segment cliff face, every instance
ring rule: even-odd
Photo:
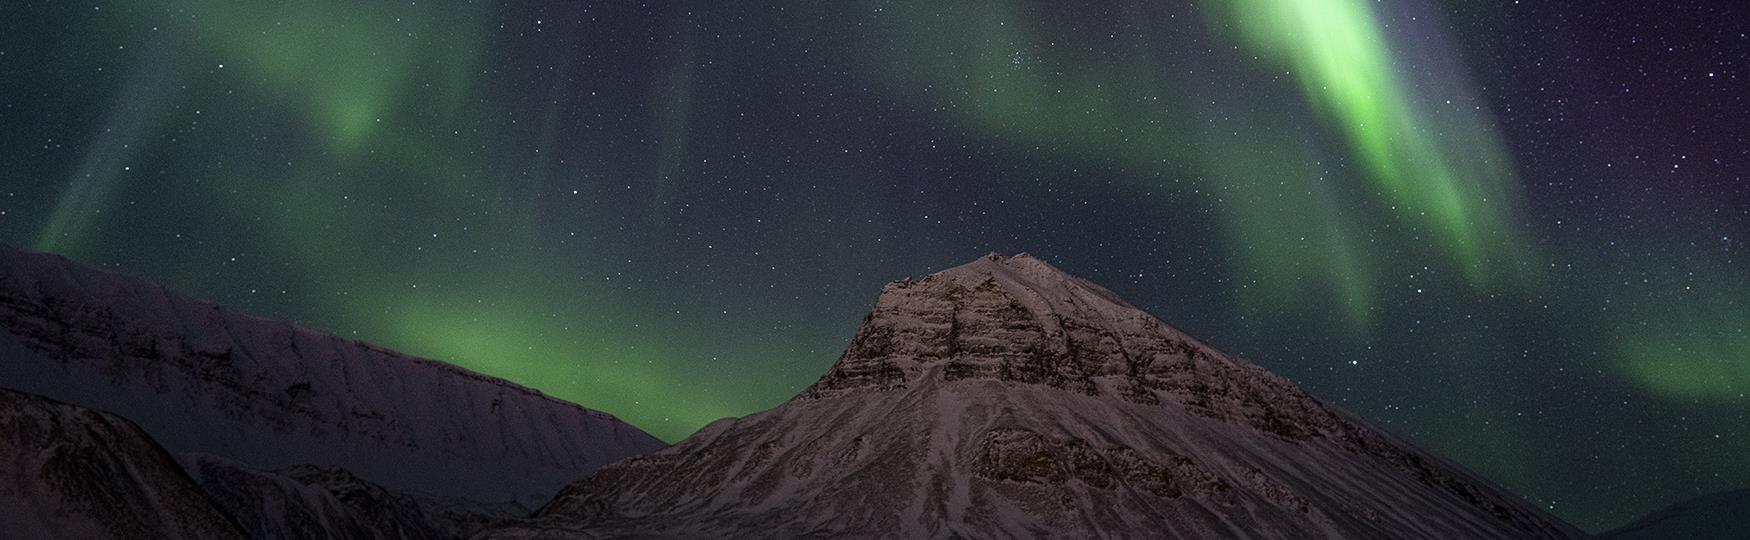
[[[815,384],[777,409],[712,424],[674,447],[614,464],[568,487],[532,519],[485,533],[492,538],[645,535],[690,537],[793,536],[1011,537],[1534,538],[1578,537],[1575,530],[1458,467],[1317,401],[1274,374],[1200,344],[1099,287],[1028,256],[992,256],[926,278],[890,283],[841,359]]]
[[[1289,382],[1254,365],[1226,357],[1123,301],[1111,292],[1024,254],[1011,258],[993,256],[916,281],[904,280],[889,284],[842,357],[827,374],[802,394],[803,399],[817,399],[872,389],[901,388],[931,370],[939,370],[941,381],[988,380],[1043,386],[1090,396],[1109,394],[1136,404],[1157,405],[1164,397],[1193,413],[1249,426],[1290,439],[1340,435],[1343,430],[1320,405]]]
[[[0,535],[12,538],[169,538],[214,539],[242,538],[242,531],[204,497],[171,456],[131,422],[116,416],[18,392],[0,389]]]
[[[218,454],[263,470],[307,464],[342,468],[392,488],[485,501],[520,501],[533,507],[570,480],[617,459],[663,447],[661,441],[607,414],[552,399],[530,389],[431,360],[417,358],[276,321],[231,312],[136,279],[83,267],[56,256],[0,247],[0,385],[126,415],[170,451]]]

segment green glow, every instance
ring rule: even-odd
[[[1721,401],[1743,403],[1750,390],[1750,313],[1727,311],[1712,311],[1693,304],[1680,310],[1689,314],[1650,328],[1642,324],[1626,325],[1615,346],[1619,372],[1625,379],[1641,385],[1653,394],[1672,399]]]
[[[1708,337],[1690,336],[1670,336],[1656,344],[1637,343],[1624,345],[1621,353],[1627,375],[1656,393],[1670,397],[1693,399],[1743,399],[1750,390],[1750,337],[1740,336]]]
[[[441,11],[396,9],[392,4],[334,1],[257,5],[215,0],[186,0],[183,7],[217,46],[211,53],[215,65],[244,72],[241,80],[259,85],[258,90],[303,104],[310,127],[337,150],[356,152],[399,111],[397,102],[433,81],[445,84],[419,90],[435,96],[434,102],[456,106],[473,71],[481,41],[478,9],[456,5]],[[442,117],[451,111],[423,109],[422,113]]]
[[[76,255],[87,254],[91,248],[92,224],[102,222],[101,208],[121,191],[133,168],[126,163],[139,153],[134,142],[161,125],[166,115],[152,103],[175,96],[175,63],[167,60],[167,52],[155,49],[125,78],[124,87],[128,98],[112,104],[103,128],[86,151],[84,158],[56,202],[50,217],[33,244],[36,249]]]
[[[355,157],[369,141],[377,151],[403,158],[403,166],[431,170],[434,156],[444,156],[422,141],[374,137],[387,121],[437,122],[453,116],[468,88],[481,44],[478,12],[462,8],[445,9],[440,16],[429,10],[395,10],[387,4],[326,1],[285,4],[246,5],[218,0],[181,0],[173,8],[189,26],[172,26],[167,32],[193,32],[191,39],[167,41],[148,51],[111,108],[109,124],[88,151],[85,165],[78,171],[34,245],[39,249],[79,254],[88,248],[91,224],[103,222],[98,209],[113,202],[123,190],[125,160],[140,153],[140,142],[161,130],[172,116],[199,126],[203,107],[192,104],[180,111],[161,105],[175,96],[180,77],[203,73],[235,83],[269,103],[298,105],[308,131],[332,149]],[[163,6],[132,4],[117,7],[138,11],[132,16],[148,20],[160,15]],[[221,195],[249,195],[228,185],[215,185]],[[432,177],[452,176],[441,170]]]
[[[1483,283],[1521,252],[1510,217],[1517,211],[1516,182],[1493,130],[1474,123],[1452,133],[1439,128],[1432,113],[1421,109],[1399,81],[1409,72],[1398,64],[1369,4],[1363,0],[1213,0],[1211,10],[1223,13],[1238,31],[1240,40],[1273,64],[1290,68],[1310,104],[1327,113],[1399,217],[1433,227],[1449,254],[1475,285]]]
[[[689,357],[690,352],[660,345],[641,333],[618,333],[614,328],[596,328],[533,314],[547,308],[546,302],[496,293],[492,300],[473,305],[455,305],[429,297],[412,295],[388,302],[395,307],[389,315],[392,328],[385,342],[401,344],[412,354],[445,359],[462,367],[530,385],[556,397],[579,403],[617,404],[616,413],[623,419],[667,440],[678,440],[696,427],[722,417],[724,410],[743,410],[758,404],[727,402],[697,391],[692,399],[670,399],[675,395],[688,393],[687,378],[675,370],[674,360]]]
[[[1238,294],[1243,306],[1255,311],[1282,307],[1285,299],[1315,298],[1318,305],[1335,304],[1348,330],[1364,333],[1372,319],[1372,311],[1379,297],[1377,264],[1366,256],[1360,238],[1357,216],[1345,214],[1330,188],[1302,161],[1280,159],[1265,152],[1269,148],[1293,147],[1289,140],[1260,145],[1221,144],[1219,136],[1211,134],[1205,150],[1206,164],[1214,178],[1235,180],[1227,184],[1227,198],[1237,204],[1229,205],[1224,222],[1232,237],[1243,241],[1238,267],[1260,278],[1254,282],[1240,281]],[[1240,179],[1274,179],[1278,182],[1244,181]]]
[[[1176,190],[1181,207],[1214,199],[1228,249],[1250,274],[1233,282],[1237,296],[1254,312],[1284,312],[1335,303],[1352,333],[1366,334],[1400,275],[1423,271],[1428,251],[1478,290],[1535,283],[1536,257],[1520,237],[1518,180],[1489,118],[1478,107],[1429,107],[1407,91],[1403,78],[1416,78],[1414,87],[1439,89],[1441,102],[1477,103],[1463,74],[1431,72],[1412,76],[1399,66],[1370,8],[1360,0],[1210,0],[1203,11],[1219,34],[1246,48],[1249,66],[1183,64],[1162,42],[1173,38],[1142,31],[1120,34],[1063,32],[1022,2],[999,2],[960,7],[918,0],[884,5],[878,26],[906,46],[898,53],[876,56],[896,94],[917,92],[1021,157],[1043,150],[1155,173],[1152,178],[1194,178],[1199,198],[1187,197],[1176,183],[1146,182],[1133,186],[1138,191]],[[1319,129],[1297,108],[1284,106],[1295,97],[1309,104],[1329,126]],[[1150,17],[1141,4],[1125,4],[1121,17]],[[1285,66],[1294,74],[1286,89],[1272,83]]]
[[[1681,230],[1699,219],[1683,176],[1708,167],[1695,151],[1670,184],[1623,210],[1628,228],[1547,219],[1614,214],[1625,200],[1577,192],[1553,215],[1524,215],[1516,176],[1486,103],[1522,103],[1540,96],[1481,96],[1457,51],[1505,46],[1486,34],[1462,35],[1432,4],[1355,0],[1127,0],[1090,6],[1021,0],[795,2],[757,10],[727,3],[541,3],[167,0],[86,5],[26,3],[0,58],[1,117],[8,188],[0,192],[0,236],[149,278],[222,304],[465,366],[620,416],[670,441],[718,417],[751,413],[788,398],[828,367],[883,281],[992,250],[1032,250],[1144,301],[1189,300],[1161,314],[1218,343],[1242,349],[1318,394],[1427,442],[1530,496],[1562,499],[1559,511],[1597,526],[1667,495],[1747,479],[1742,410],[1750,380],[1740,215],[1710,233]],[[1634,470],[1661,491],[1636,502],[1550,474]],[[1584,175],[1588,153],[1532,145],[1519,151]],[[1714,478],[1656,479],[1645,464],[1700,463]],[[1600,178],[1601,185],[1665,184],[1661,177]],[[1618,428],[1629,444],[1581,449]]]
[[[507,104],[475,105],[491,99],[477,63],[484,46],[484,8],[409,9],[392,4],[331,1],[252,7],[214,0],[180,0],[173,7],[185,15],[163,23],[163,54],[145,57],[114,104],[101,137],[87,149],[86,162],[38,235],[37,248],[86,257],[104,246],[103,229],[118,220],[104,211],[134,196],[124,166],[141,155],[163,153],[192,173],[179,186],[207,218],[243,227],[230,231],[251,242],[210,245],[207,260],[224,261],[239,253],[274,260],[273,281],[300,284],[313,295],[299,311],[353,337],[529,385],[556,397],[611,412],[659,437],[675,441],[711,420],[764,408],[799,388],[802,377],[767,377],[756,383],[703,388],[687,368],[706,356],[769,370],[795,353],[750,359],[714,348],[713,338],[691,335],[678,343],[664,338],[684,331],[666,327],[623,288],[553,281],[590,270],[551,257],[537,198],[544,195],[540,177],[527,184],[482,149],[497,137],[523,137],[520,125],[501,133],[487,132]],[[668,89],[679,108],[664,116],[664,166],[673,171],[690,159],[686,144],[689,88]],[[569,119],[550,113],[535,130],[545,155],[558,150],[553,139]],[[207,274],[179,275],[184,289],[200,294],[216,287]],[[137,20],[156,20],[160,6],[131,5]],[[691,58],[680,58],[676,70],[690,70]],[[399,244],[396,254],[384,253],[384,244]],[[261,115],[292,122],[262,122]]]

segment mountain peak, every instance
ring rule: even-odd
[[[1045,384],[1093,395],[1116,390],[1152,402],[1156,399],[1139,390],[1148,369],[1162,353],[1176,353],[1186,361],[1225,359],[1097,285],[1067,273],[1026,253],[1008,257],[993,252],[966,264],[913,280],[909,278],[888,284],[844,354],[827,375],[801,395],[805,398],[819,398],[862,389],[899,389],[925,376],[944,379],[989,378],[1016,382]],[[1106,376],[1131,378],[1128,384],[1108,385],[1095,379]],[[1169,351],[1155,350],[1164,342]]]
[[[990,252],[983,256],[965,264],[942,271],[932,275],[950,274],[959,275],[987,275],[1004,274],[1026,276],[1031,279],[1050,281],[1063,280],[1080,280],[1024,251],[1011,256],[1006,256],[996,252]]]
[[[966,263],[918,278],[906,277],[889,283],[884,292],[917,284],[945,280],[966,283],[978,282],[986,278],[1004,278],[1008,282],[1018,282],[1025,286],[1078,282],[1099,289],[1097,285],[1085,282],[1025,252],[1008,257],[995,251]]]
[[[780,537],[1225,537],[1366,538],[1399,537],[1550,538],[1578,536],[1576,531],[1456,466],[1315,400],[1280,377],[1197,342],[1101,288],[1027,255],[989,254],[963,266],[888,284],[839,361],[816,383],[775,409],[713,424],[668,449],[618,462],[568,487],[530,520],[486,533],[487,538],[574,536]]]

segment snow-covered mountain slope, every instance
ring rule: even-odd
[[[807,537],[1470,538],[1564,538],[1583,534],[1457,466],[1306,395],[1281,377],[1213,350],[1098,287],[1023,254],[1009,258],[993,254],[961,267],[888,285],[843,356],[817,383],[780,407],[738,419],[718,421],[669,449],[622,461],[568,487],[530,519],[482,533],[489,538],[657,536],[668,537]]]
[[[1706,495],[1678,503],[1648,515],[1620,528],[1603,534],[1600,538],[1610,540],[1650,540],[1673,539],[1698,540],[1740,540],[1750,538],[1750,488]]]
[[[264,470],[303,464],[342,468],[391,488],[484,501],[516,500],[532,506],[546,500],[567,481],[620,458],[661,448],[664,443],[612,416],[544,396],[537,391],[436,361],[413,357],[272,320],[253,317],[185,297],[145,281],[80,266],[58,256],[0,247],[0,385],[125,415],[173,453],[200,452],[224,456]]]
[[[529,509],[513,503],[484,504],[462,499],[447,499],[387,490],[342,470],[302,465],[270,472],[254,470],[227,459],[206,454],[185,454],[178,457],[201,490],[255,540],[322,538],[401,540],[465,539],[490,524],[526,516]]]
[[[0,389],[0,538],[157,538],[226,539],[243,538],[238,527],[212,506],[180,468],[176,461],[133,423],[116,416],[20,392]]]

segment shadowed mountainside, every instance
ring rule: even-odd
[[[889,283],[843,356],[819,381],[788,402],[765,412],[714,423],[669,449],[621,461],[569,486],[530,519],[485,532],[485,538],[827,536],[979,537],[1544,538],[1583,537],[1581,532],[1455,465],[1313,398],[1278,376],[1201,344],[1103,289],[1025,255],[991,256],[923,278]]]
[[[548,397],[531,389],[432,360],[408,356],[278,321],[253,317],[184,296],[142,280],[81,266],[58,256],[0,246],[0,358],[0,386],[126,415],[171,452],[216,454],[265,471],[298,465],[342,468],[390,488],[486,502],[513,500],[532,507],[548,498],[566,482],[612,461],[664,447],[663,442],[607,414]]]

